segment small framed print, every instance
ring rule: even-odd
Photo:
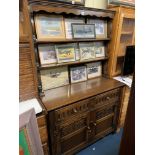
[[[86,66],[79,66],[77,67],[71,67],[70,69],[71,83],[75,83],[85,81],[87,80],[87,77]]]
[[[57,55],[58,63],[62,63],[67,62],[75,61],[75,48],[76,44],[74,43],[70,43],[72,44],[66,44],[56,45],[56,51]]]
[[[102,42],[94,42],[94,46],[96,57],[105,57],[105,50],[104,43]]]
[[[72,25],[72,30],[73,38],[76,39],[82,39],[86,38],[91,39],[92,38],[96,38],[95,29],[95,24],[84,24],[76,23],[78,24],[75,23],[70,24]]]
[[[35,24],[37,36],[37,39],[40,41],[50,41],[51,39],[60,40],[65,39],[65,35],[64,26],[63,16],[59,15],[53,15],[41,14],[37,14],[35,17]]]
[[[88,79],[89,79],[101,76],[102,74],[102,66],[101,62],[95,62],[91,63],[88,63],[87,66],[87,71]]]
[[[54,2],[53,1],[66,3],[70,3],[74,5],[74,4],[79,5],[80,5],[84,6],[85,2],[85,0],[48,0],[50,1]]]
[[[69,84],[68,70],[67,66],[62,66],[64,67],[58,67],[50,69],[45,70],[41,70],[41,77],[42,87],[43,91],[54,88]]]
[[[81,62],[82,60],[93,59],[95,58],[95,54],[94,43],[90,43],[88,42],[86,43],[79,43],[80,53],[80,58]]]
[[[107,36],[107,21],[99,19],[88,19],[87,22],[89,24],[95,24],[95,26],[96,38],[106,38]]]
[[[57,60],[55,46],[53,45],[48,44],[46,45],[38,45],[39,54],[40,62],[42,66],[47,64],[56,63],[57,63]]]
[[[78,19],[74,18],[66,18],[64,19],[65,23],[65,27],[66,35],[66,39],[72,39],[73,38],[72,35],[73,37],[72,30],[71,24],[74,23],[84,23],[84,19],[82,18],[76,18]]]

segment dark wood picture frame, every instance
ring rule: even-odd
[[[82,38],[89,39],[95,39],[96,38],[95,25],[96,24],[90,24],[76,23],[72,23],[71,25],[72,29],[72,33],[73,37],[72,35],[73,39],[84,39]],[[75,26],[78,26],[78,28],[81,26],[92,26],[93,28],[93,34],[94,36],[93,37],[85,36],[79,36],[79,37],[75,35]],[[84,32],[84,29],[83,30]]]
[[[127,0],[108,0],[108,4],[121,5],[123,5],[135,7],[135,3],[133,3]]]
[[[25,131],[26,129],[27,137],[30,143],[30,147],[32,154],[40,155],[44,155],[43,151],[40,137],[38,128],[37,123],[35,112],[34,108],[33,108],[29,110],[21,114],[20,113],[19,120],[19,132],[24,129]]]

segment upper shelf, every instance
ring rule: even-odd
[[[85,42],[89,41],[87,42],[91,41],[95,41],[93,42],[98,41],[108,41],[111,39],[109,38],[99,38],[95,39],[69,39],[71,40],[67,39],[61,40],[63,39],[59,40],[44,40],[40,41],[36,39],[35,43],[40,43],[38,44],[45,43],[56,43],[65,42],[63,43],[67,42],[65,43],[70,42]]]
[[[85,16],[91,16],[100,17],[109,18],[113,18],[115,14],[115,11],[104,9],[98,9],[90,8],[82,6],[74,5],[65,4],[57,2],[50,2],[46,0],[41,0],[43,1],[37,0],[29,0],[30,10],[30,12],[35,12],[44,11],[50,13],[54,13],[58,14],[62,13],[78,15]]]

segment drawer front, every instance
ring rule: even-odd
[[[96,121],[103,118],[107,116],[107,115],[114,114],[115,110],[115,106],[113,105],[108,105],[110,106],[106,106],[106,107],[101,109],[101,108],[97,110],[96,109],[95,115],[95,119]]]
[[[95,97],[91,97],[93,98],[88,98],[88,99],[77,102],[71,105],[67,106],[63,108],[58,109],[60,110],[55,110],[55,118],[56,122],[64,122],[66,120],[70,119],[72,117],[88,111],[91,103],[95,101]]]
[[[47,129],[45,125],[44,127],[39,128],[39,131],[42,144],[47,143],[48,139],[47,133]]]
[[[46,125],[46,120],[45,115],[44,115],[37,117],[38,128],[39,127],[41,127]]]
[[[96,96],[96,100],[95,105],[92,106],[95,107],[95,108],[101,106],[105,105],[106,104],[114,103],[117,104],[117,103],[120,99],[120,88],[116,89],[115,89],[104,93]]]

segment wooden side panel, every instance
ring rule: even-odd
[[[35,86],[34,76],[33,69],[34,69],[32,64],[31,55],[31,50],[29,46],[29,44],[20,44],[19,51],[19,93],[20,101],[27,100],[27,99],[31,99],[37,96],[37,94]]]

